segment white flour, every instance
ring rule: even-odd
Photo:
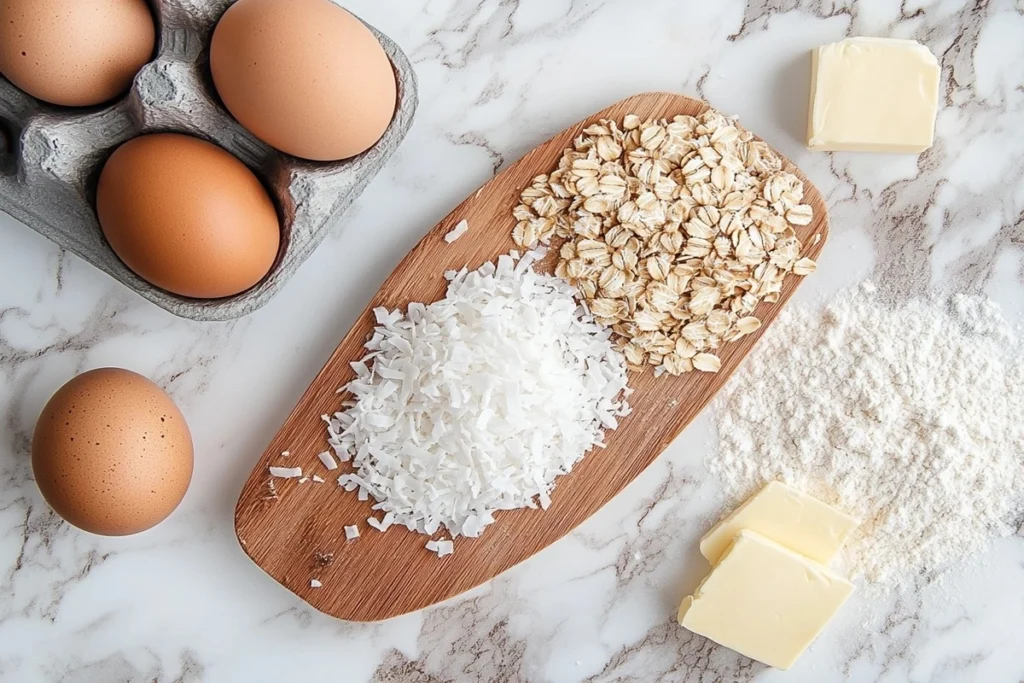
[[[716,403],[719,448],[708,464],[729,495],[741,500],[771,479],[781,479],[864,520],[846,550],[853,574],[897,584],[914,575],[936,576],[953,561],[967,560],[985,549],[993,538],[1013,535],[1024,511],[1024,368],[1021,345],[995,305],[985,299],[959,295],[946,302],[917,300],[889,308],[868,283],[839,297],[823,311],[797,306],[782,314]]]

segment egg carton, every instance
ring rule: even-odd
[[[55,107],[35,100],[0,77],[0,209],[19,220],[173,314],[193,320],[216,321],[243,317],[269,302],[326,236],[330,229],[384,165],[409,131],[417,105],[417,83],[410,61],[393,41],[369,25],[393,64],[398,86],[398,104],[394,118],[380,141],[372,149],[352,159],[331,163],[308,162],[279,152],[255,138],[227,113],[215,92],[209,70],[209,44],[215,24],[233,0],[151,0],[160,36],[156,58],[139,72],[128,95],[110,105],[85,109]],[[199,300],[174,295],[145,282],[126,267],[110,248],[101,231],[95,211],[96,183],[104,162],[119,145],[135,136],[153,132],[177,132],[201,137],[231,152],[258,175],[276,203],[282,226],[281,247],[272,269],[260,283],[243,293],[223,299]]]

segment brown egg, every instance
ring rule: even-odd
[[[86,106],[104,103],[126,92],[140,68],[153,57],[155,45],[155,29],[153,17],[145,0],[3,0],[0,4],[0,72],[16,86],[33,96],[54,104],[69,106]]]
[[[257,137],[281,151],[310,160],[327,161],[349,158],[365,151],[381,138],[393,117],[396,105],[397,89],[393,67],[377,39],[361,21],[328,0],[240,0],[228,9],[218,24],[211,43],[211,69],[217,91],[231,114]]]
[[[37,423],[32,444],[32,463],[35,479],[44,498],[63,519],[84,530],[101,535],[126,535],[146,530],[166,518],[180,503],[190,483],[193,470],[193,449],[190,432],[181,413],[163,389],[141,375],[123,369],[105,368],[87,372],[69,381],[48,401]]]
[[[172,293],[194,298],[218,298],[237,294],[257,284],[273,266],[280,244],[280,226],[274,204],[256,176],[241,162],[223,149],[197,138],[175,134],[152,134],[130,140],[115,151],[101,171],[97,192],[97,211],[100,224],[111,247],[128,267],[145,280]]]

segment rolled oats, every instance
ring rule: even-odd
[[[588,309],[601,324],[610,326],[630,368],[638,372],[654,366],[659,374],[678,375],[692,371],[718,372],[722,363],[715,350],[759,329],[762,321],[752,314],[759,302],[778,302],[786,274],[805,275],[815,272],[815,261],[801,256],[803,247],[792,226],[810,225],[814,217],[811,205],[802,203],[805,188],[799,178],[783,168],[782,160],[763,142],[719,112],[710,109],[697,117],[677,116],[669,120],[644,120],[631,113],[621,123],[604,119],[587,127],[563,155],[556,171],[536,177],[513,211],[515,244],[528,249],[562,239],[555,273],[573,283]]]

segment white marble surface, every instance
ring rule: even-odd
[[[682,630],[671,620],[678,601],[701,577],[695,541],[726,503],[702,464],[713,448],[710,414],[702,415],[641,478],[571,536],[464,598],[379,625],[345,624],[317,613],[261,573],[239,550],[232,531],[233,503],[253,461],[366,301],[407,249],[467,193],[550,134],[621,97],[653,88],[699,95],[740,119],[804,167],[830,204],[833,228],[818,270],[798,295],[809,301],[871,276],[902,295],[931,288],[986,292],[1019,321],[1024,310],[1024,2],[1006,0],[834,0],[348,0],[346,4],[396,39],[413,58],[420,80],[422,106],[411,135],[388,167],[276,301],[247,319],[228,324],[196,324],[173,318],[4,215],[0,224],[0,681],[583,681],[1014,681],[1024,680],[1024,532],[994,545],[977,567],[953,575],[942,587],[923,587],[879,600],[863,591],[789,673],[773,672]],[[77,532],[48,511],[32,481],[27,449],[34,422],[49,394],[78,371],[113,364],[145,373],[169,389],[191,423],[197,450],[195,479],[180,509],[160,527],[135,537],[109,540]],[[809,48],[849,35],[912,37],[925,42],[942,59],[942,102],[936,147],[919,157],[808,153],[803,147]]]

